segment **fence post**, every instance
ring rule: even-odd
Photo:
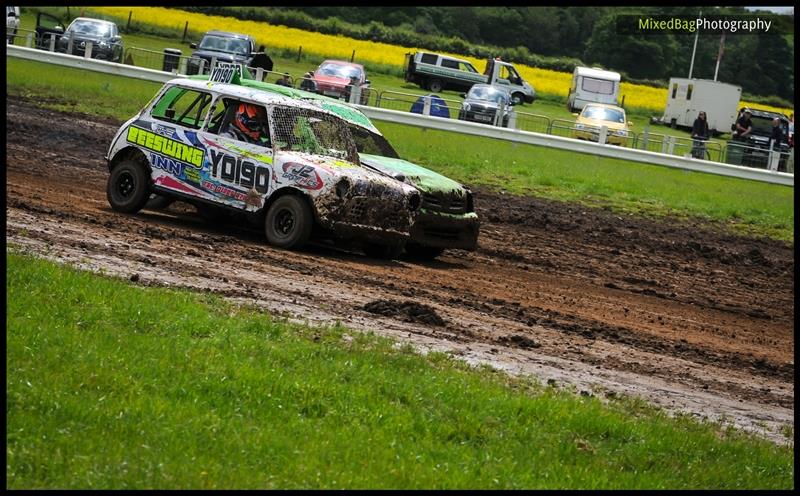
[[[91,59],[91,57],[93,46],[92,42],[88,41],[86,43],[85,49],[84,58],[89,59]]]
[[[670,136],[669,135],[668,140],[667,154],[672,155],[674,150],[675,138],[674,136]]]
[[[130,26],[132,14],[132,11],[129,11],[129,15],[126,28],[126,31],[128,31],[130,30]]]
[[[512,110],[509,114],[509,119],[507,124],[507,128],[512,129],[516,129],[516,118],[517,114],[516,112]]]
[[[603,125],[602,127],[601,125],[598,141],[599,144],[606,144],[607,138],[608,129],[607,126]]]
[[[302,46],[299,46],[297,57],[297,62],[299,62],[301,58],[302,54]]]
[[[50,35],[49,51],[54,52],[55,50],[55,33],[49,33]],[[72,53],[72,38],[70,38],[68,45],[67,51],[68,55]]]
[[[188,30],[188,21],[186,21],[182,37],[182,43],[185,43],[186,38]]]
[[[180,58],[178,73],[185,75],[187,71],[187,59],[183,57]]]
[[[30,48],[32,47],[33,39],[33,33],[29,33],[26,38],[26,45],[29,49]]]
[[[258,67],[257,69],[256,67],[256,80],[259,81],[263,81],[264,74],[264,70],[262,67]]]
[[[350,61],[352,64],[353,60],[354,62],[355,50],[353,50]]]
[[[780,152],[774,150],[775,141],[771,140],[770,139],[769,162],[769,170],[773,171],[777,171],[779,163],[780,156]]]
[[[644,129],[643,133],[639,135],[643,137],[641,149],[646,150],[649,138],[649,123]]]
[[[431,104],[431,100],[430,96],[425,96],[424,98],[423,115],[425,115],[429,116],[430,114]]]

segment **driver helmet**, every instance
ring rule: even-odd
[[[241,103],[236,113],[234,123],[238,129],[256,141],[262,137],[266,137],[267,131],[265,127],[266,121],[266,114],[264,108],[259,106],[247,103]]]

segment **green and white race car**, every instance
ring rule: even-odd
[[[342,101],[293,88],[243,78],[240,82],[243,86],[270,91],[310,102],[321,108],[337,115],[349,123],[350,132],[355,138],[361,164],[416,188],[421,194],[422,204],[410,229],[410,237],[405,248],[407,253],[423,258],[434,258],[447,249],[459,249],[474,251],[477,247],[480,222],[475,210],[472,192],[462,184],[421,166],[402,159],[374,124],[357,108]]]

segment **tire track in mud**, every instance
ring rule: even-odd
[[[10,96],[7,117],[7,240],[21,247],[60,260],[130,278],[141,284],[169,284],[216,292],[240,301],[255,302],[274,313],[326,324],[339,320],[354,328],[374,330],[427,348],[448,350],[473,363],[487,362],[511,372],[528,373],[589,388],[596,383],[611,391],[643,395],[671,411],[685,409],[710,418],[725,416],[738,426],[756,430],[778,441],[777,427],[793,423],[793,380],[794,248],[774,240],[736,237],[710,225],[667,219],[657,221],[534,198],[522,198],[476,189],[476,204],[483,222],[478,252],[451,251],[435,262],[374,260],[320,243],[298,253],[267,247],[260,233],[238,226],[210,226],[201,221],[190,207],[177,202],[165,212],[147,212],[128,217],[111,211],[105,198],[106,171],[103,156],[119,123],[68,113],[47,111]],[[426,313],[442,318],[441,326],[424,322]]]

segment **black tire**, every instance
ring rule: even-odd
[[[428,83],[428,88],[431,92],[436,93],[437,93],[441,92],[443,88],[443,84],[441,80],[437,79],[431,79]]]
[[[153,193],[143,208],[153,210],[163,210],[169,207],[176,199],[156,193]]]
[[[403,252],[405,247],[405,243],[401,242],[400,243],[390,244],[364,243],[362,248],[364,252],[368,257],[389,260],[399,258]]]
[[[151,180],[147,168],[140,161],[133,159],[126,159],[121,162],[112,170],[107,183],[107,199],[114,210],[125,213],[135,213],[142,209],[150,198]]]
[[[425,246],[413,243],[410,243],[406,245],[405,251],[410,257],[425,260],[432,260],[442,254],[445,248]]]
[[[521,93],[517,92],[517,93],[512,94],[511,100],[514,105],[520,105],[525,102],[524,95]]]
[[[270,206],[265,218],[265,232],[268,242],[275,246],[288,249],[294,249],[302,247],[310,237],[313,226],[313,217],[310,207],[304,199],[295,195],[287,195],[279,198]]]

